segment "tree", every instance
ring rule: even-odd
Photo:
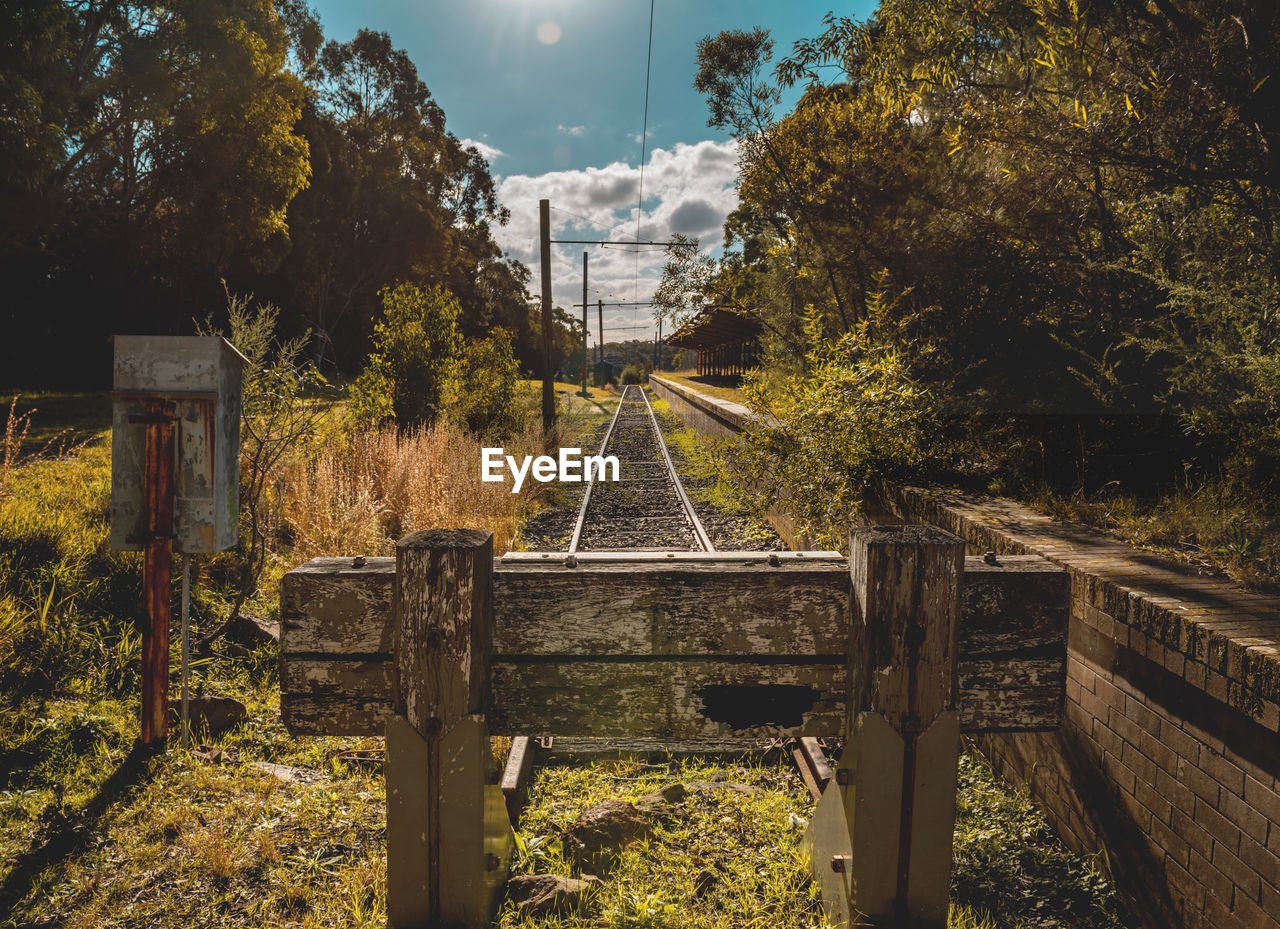
[[[391,288],[384,288],[380,294],[383,312],[374,329],[374,350],[353,387],[353,416],[368,422],[394,421],[403,431],[432,424],[444,408],[445,388],[462,346],[458,325],[460,308],[452,294],[439,287],[421,288],[413,284],[403,283]]]
[[[62,358],[101,353],[102,338],[113,329],[168,332],[199,314],[204,294],[216,289],[219,272],[235,263],[270,268],[289,246],[285,209],[307,180],[307,145],[294,130],[303,97],[303,84],[285,69],[290,37],[271,5],[261,0],[153,3],[144,0],[81,4],[38,0],[33,4],[7,4],[0,103],[17,117],[0,131],[0,175],[5,178],[0,266],[11,289],[6,316],[11,377],[19,377],[43,361],[31,346],[58,344]]]
[[[445,117],[406,53],[394,47],[388,34],[361,29],[349,43],[327,42],[305,73],[312,88],[299,128],[313,148],[312,186],[294,201],[288,214],[295,242],[274,287],[297,296],[297,326],[310,326],[316,336],[315,355],[350,368],[364,355],[378,309],[378,293],[399,281],[448,288],[464,308],[460,322],[466,335],[478,335],[499,323],[522,335],[521,319],[527,272],[502,258],[490,235],[490,223],[506,223],[486,162],[474,148],[465,148],[446,128]]]

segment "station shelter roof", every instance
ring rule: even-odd
[[[664,339],[664,344],[686,349],[702,350],[720,345],[751,341],[759,335],[763,327],[757,320],[739,310],[721,306],[707,306],[675,332]]]

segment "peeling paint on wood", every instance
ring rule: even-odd
[[[748,659],[815,661],[821,655],[842,666],[850,647],[850,577],[844,565],[722,565],[604,564],[567,568],[562,565],[514,565],[494,561],[492,655],[497,662],[533,658],[559,663],[570,695],[583,693],[573,681],[585,658],[644,661],[652,675],[677,672],[659,662],[665,657],[737,662],[740,683],[767,685],[778,666],[757,662],[759,677],[746,681],[743,662]],[[357,569],[350,558],[317,559],[287,574],[282,583],[282,684],[286,723],[296,732],[378,734],[392,707],[394,558],[370,558]],[[958,701],[965,731],[1035,731],[1056,728],[1060,720],[1065,669],[1066,573],[1044,561],[1001,557],[998,567],[966,558],[960,640]],[[509,733],[552,732],[566,736],[580,733],[536,721],[537,702],[517,711],[527,728]],[[516,695],[488,688],[495,712]],[[326,728],[321,713],[337,713],[344,694],[353,702]],[[696,730],[733,731],[725,722],[693,724]],[[844,693],[829,695],[844,713]],[[604,735],[621,736],[640,732],[616,729]],[[686,693],[688,707],[700,702]]]
[[[752,738],[787,734],[825,736],[842,732],[847,674],[844,664],[754,663],[718,660],[613,662],[576,659],[559,662],[514,663],[494,661],[490,721],[492,733],[512,735],[543,731],[565,736],[604,736],[634,734],[675,739],[733,737]],[[752,688],[752,698],[730,711],[719,701],[725,687]]]

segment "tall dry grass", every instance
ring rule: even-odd
[[[283,466],[279,484],[285,524],[292,538],[294,558],[393,553],[396,540],[413,531],[429,528],[476,528],[493,532],[495,555],[509,551],[522,516],[548,486],[527,480],[519,494],[511,493],[511,482],[485,483],[481,481],[481,450],[485,441],[455,426],[439,422],[432,427],[401,434],[393,427],[330,435],[312,454],[296,456]],[[508,455],[542,454],[540,433],[532,425],[522,433],[503,442]]]

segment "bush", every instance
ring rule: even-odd
[[[448,416],[451,421],[477,434],[504,437],[511,434],[518,426],[517,391],[520,373],[510,333],[506,329],[496,328],[488,338],[471,342],[456,360],[450,373],[448,395]]]
[[[445,390],[452,366],[462,346],[458,330],[459,304],[451,292],[441,287],[422,288],[412,283],[402,283],[393,288],[385,288],[380,292],[383,314],[374,331],[374,350],[351,390],[351,414],[358,421],[377,426],[393,419],[402,430],[432,424],[442,411]]]
[[[798,528],[826,547],[843,548],[851,522],[860,510],[865,491],[874,477],[893,475],[923,460],[934,416],[932,397],[915,381],[900,351],[875,339],[867,322],[834,340],[822,335],[816,315],[809,317],[805,371],[770,375],[760,371],[748,372],[743,386],[748,406],[764,415],[744,435],[733,465],[766,506],[779,506],[796,520]]]
[[[621,385],[638,384],[644,384],[648,382],[648,373],[640,364],[632,364],[625,367],[622,371],[620,377]]]

